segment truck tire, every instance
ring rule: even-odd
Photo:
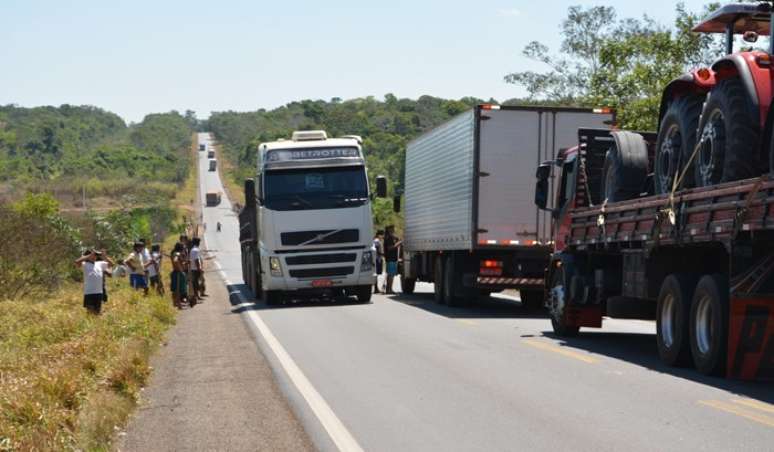
[[[401,275],[401,292],[405,294],[414,294],[416,280],[412,278],[405,278]]]
[[[544,306],[544,293],[542,289],[540,290],[520,290],[519,294],[522,305],[526,310],[532,311],[541,310]]]
[[[706,375],[722,375],[725,370],[727,351],[728,323],[729,315],[729,293],[727,276],[718,274],[703,276],[699,281],[693,296],[690,313],[690,337],[691,351],[696,369]]]
[[[438,254],[435,258],[434,267],[434,298],[436,302],[440,304],[444,304],[445,300],[443,288],[444,271],[443,270],[443,256]]]
[[[459,284],[460,276],[455,267],[454,256],[452,255],[448,255],[444,264],[443,291],[445,304],[451,307],[463,307],[465,304],[465,298],[460,296],[460,289]]]
[[[671,274],[663,281],[657,301],[656,318],[656,335],[658,352],[662,362],[670,366],[685,366],[689,364],[691,359],[691,351],[689,335],[689,323],[691,302],[696,284],[695,278],[685,274]]]
[[[356,296],[358,303],[367,304],[371,302],[372,292],[372,286],[368,285],[364,285],[362,286],[358,286],[356,290]]]
[[[759,131],[757,114],[740,79],[730,78],[719,82],[712,90],[703,109],[698,128],[699,133],[698,140],[700,149],[694,160],[695,185],[700,187],[758,176],[761,172],[758,152]]]
[[[616,143],[606,153],[603,172],[603,196],[609,202],[615,202],[628,200],[636,198],[644,190],[648,172],[648,156],[647,145],[642,136],[636,133],[624,131],[611,132]]]
[[[266,305],[270,306],[274,306],[279,305],[284,301],[283,293],[280,291],[263,291],[263,297]]]
[[[654,179],[655,192],[659,194],[671,192],[674,178],[679,176],[695,147],[697,138],[697,128],[702,106],[705,96],[688,94],[677,98],[671,102],[664,115],[659,126],[655,152]],[[683,187],[690,187],[694,184],[693,165],[687,169],[682,183]]]
[[[564,272],[563,268],[559,267],[554,272],[551,279],[551,285],[548,297],[548,306],[553,330],[556,335],[564,337],[570,337],[577,336],[579,332],[579,327],[567,325],[565,314],[566,302],[566,291],[564,285]]]

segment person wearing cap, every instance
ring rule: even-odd
[[[139,242],[135,242],[133,246],[133,250],[122,263],[130,269],[130,286],[136,290],[143,289],[144,295],[148,296],[148,287],[146,277],[146,267],[152,263],[144,261],[143,252],[144,245]]]

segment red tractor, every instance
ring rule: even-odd
[[[774,141],[772,137],[772,124],[774,117],[770,110],[772,94],[774,39],[768,51],[750,50],[733,52],[734,35],[742,35],[745,42],[755,42],[760,35],[772,36],[772,6],[767,3],[753,4],[729,4],[719,8],[694,28],[695,32],[725,34],[726,55],[707,68],[697,69],[669,83],[662,94],[654,171],[654,184],[656,193],[669,193],[678,188],[701,187],[758,176],[774,166]]]

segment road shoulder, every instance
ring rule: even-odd
[[[232,311],[227,289],[215,272],[207,272],[207,285],[210,295],[203,304],[182,312],[165,345],[153,360],[154,374],[148,387],[144,390],[140,408],[118,441],[117,449],[123,451],[171,450],[218,450],[241,451],[314,450],[307,435],[294,415],[275,380],[268,362],[260,352],[239,314]]]

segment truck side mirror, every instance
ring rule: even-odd
[[[550,176],[552,162],[544,162],[537,167],[536,176],[537,179],[535,189],[534,202],[537,207],[542,210],[546,210],[549,193],[549,187],[548,180]]]
[[[246,179],[244,182],[245,206],[249,208],[253,208],[256,204],[256,200],[255,179]]]
[[[386,177],[382,175],[378,175],[376,178],[376,196],[379,198],[387,198],[387,181]]]
[[[397,195],[393,197],[393,211],[398,214],[401,210],[401,195]]]

